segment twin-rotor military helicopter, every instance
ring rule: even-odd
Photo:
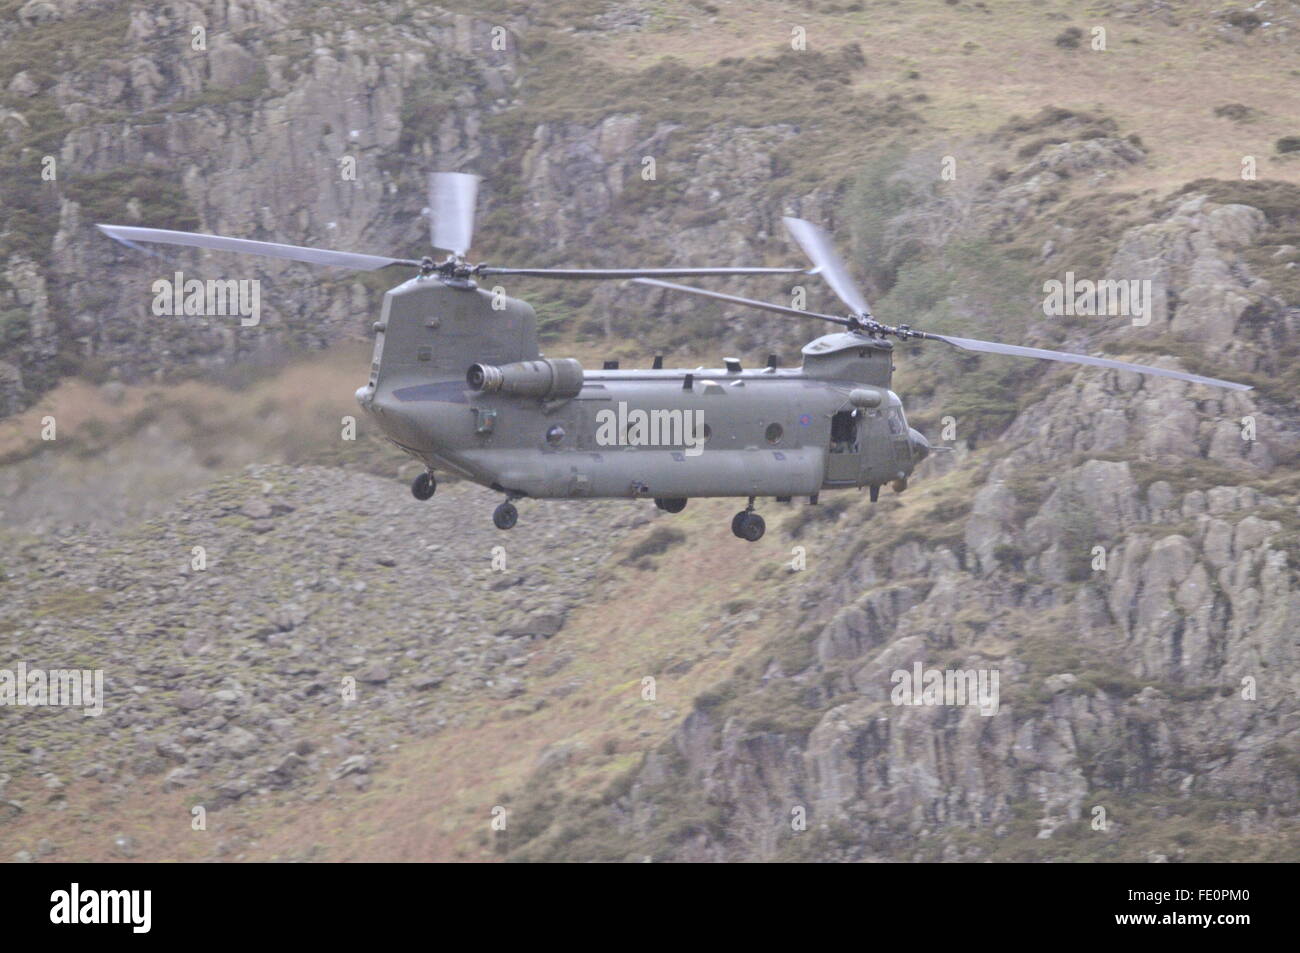
[[[418,275],[387,291],[378,322],[369,379],[355,397],[392,442],[425,465],[410,489],[420,501],[434,496],[436,470],[457,474],[506,496],[492,514],[496,527],[509,530],[519,518],[514,501],[523,498],[652,498],[660,509],[677,514],[691,497],[744,497],[749,501],[730,524],[736,537],[757,542],[766,528],[753,503],[762,496],[786,503],[798,495],[815,504],[822,489],[868,488],[873,502],[886,482],[900,492],[932,446],[905,419],[901,399],[891,389],[893,338],[941,341],[965,350],[1098,366],[1241,390],[1247,385],[1172,370],[1076,354],[944,335],[877,322],[826,233],[808,221],[786,217],[785,227],[813,263],[814,269],[747,267],[589,269],[501,267],[468,263],[479,178],[462,173],[436,173],[429,178],[432,245],[450,253],[443,261],[392,258],[195,233],[102,224],[97,227],[122,243],[151,242],[254,254],[366,271],[398,266],[418,268]],[[729,357],[721,368],[667,369],[657,357],[651,369],[584,369],[577,360],[545,358],[539,353],[535,312],[528,303],[479,287],[476,280],[496,276],[578,279],[621,279],[794,317],[825,320],[841,327],[803,346],[801,367],[783,368],[770,356],[765,367],[748,369]],[[819,274],[849,310],[845,315],[822,314],[670,282],[666,278],[800,273]]]

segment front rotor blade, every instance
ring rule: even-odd
[[[1071,353],[935,334],[926,332],[924,338],[941,340],[964,350],[1027,357],[1129,371],[1241,391],[1252,390],[1251,386],[1230,381],[1156,367]]]
[[[396,265],[420,266],[419,261],[383,257],[213,235],[158,229],[98,224],[98,228],[110,237],[129,246],[132,242],[150,242],[260,255],[315,264],[369,271]]]
[[[429,206],[432,219],[431,237],[433,246],[451,252],[459,258],[464,256],[470,249],[472,242],[479,177],[471,174],[443,172],[430,174],[429,195]]]
[[[635,278],[633,283],[664,288],[719,300],[786,315],[816,318],[844,325],[853,323],[846,318],[801,310],[785,306],[698,288],[647,278]]]
[[[759,275],[800,273],[804,269],[792,268],[741,267],[696,268],[583,269],[537,268],[517,268],[486,266],[479,266],[473,270],[476,275],[511,275],[525,277],[572,279],[634,279],[642,277],[687,277],[737,275]]]
[[[835,249],[829,235],[822,229],[808,221],[786,216],[783,221],[787,229],[837,296],[859,317],[870,317],[870,311],[865,297],[852,278],[847,268]]]

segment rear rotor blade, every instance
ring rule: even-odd
[[[468,252],[472,244],[479,177],[471,174],[443,172],[430,174],[429,193],[429,207],[432,218],[431,235],[433,247],[449,251],[460,259]]]
[[[419,267],[420,261],[392,258],[212,235],[168,230],[101,224],[97,224],[98,228],[110,237],[129,246],[132,242],[147,242],[194,247],[222,251],[245,253],[322,265],[369,271],[396,265],[409,265]]]
[[[842,317],[800,310],[794,308],[703,289],[647,278],[634,278],[633,283],[664,288],[737,304],[786,315],[809,318],[816,318],[844,325],[850,325],[854,322]]]
[[[921,336],[946,342],[964,350],[1027,357],[1129,371],[1241,391],[1252,390],[1251,386],[1234,382],[1151,366],[1064,352],[956,337],[926,332],[922,332]]]
[[[864,295],[853,280],[847,268],[835,250],[829,235],[822,229],[808,221],[786,216],[783,221],[787,229],[816,267],[816,272],[821,275],[839,298],[859,317],[870,317],[870,310]]]
[[[688,277],[734,275],[761,275],[801,273],[801,268],[734,267],[599,269],[517,268],[486,266],[476,266],[473,274],[486,276],[497,275],[568,279],[633,279],[643,277]]]

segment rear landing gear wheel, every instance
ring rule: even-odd
[[[412,483],[411,488],[412,495],[418,500],[424,501],[430,499],[434,494],[436,490],[436,481],[430,472],[426,471],[419,474]]]
[[[505,530],[511,529],[516,525],[518,517],[518,512],[515,506],[509,502],[503,502],[494,510],[493,517],[494,524],[498,529]]]
[[[685,508],[688,501],[686,498],[655,498],[655,503],[658,508],[671,514],[681,513]]]

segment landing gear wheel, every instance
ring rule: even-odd
[[[426,471],[419,474],[412,483],[411,488],[412,495],[418,500],[424,501],[430,499],[434,494],[436,490],[436,482],[431,473]]]
[[[509,502],[503,502],[494,510],[493,517],[494,524],[498,529],[507,530],[515,526],[518,518],[518,512],[515,506]]]
[[[732,521],[732,533],[738,537],[752,542],[759,540],[765,531],[765,522],[754,512],[755,496],[749,496],[746,508],[735,515]]]
[[[741,511],[734,516],[732,522],[732,533],[738,537],[754,543],[763,536],[765,531],[765,522],[761,516],[750,511]]]
[[[688,501],[686,498],[655,498],[655,503],[658,508],[671,514],[681,513],[685,508]]]

